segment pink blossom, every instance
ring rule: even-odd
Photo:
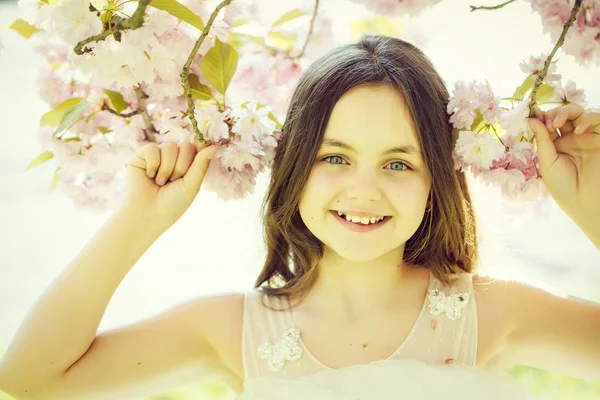
[[[265,155],[258,142],[250,141],[240,141],[231,144],[219,150],[214,159],[219,159],[222,165],[230,170],[243,171],[249,168],[253,171],[258,171],[260,166],[260,157]]]
[[[374,13],[389,16],[399,16],[405,14],[412,16],[417,15],[425,9],[438,3],[442,0],[352,0],[353,2],[365,5],[368,9]]]
[[[596,0],[583,0],[582,4],[574,24],[571,27],[566,35],[565,42],[561,49],[567,54],[574,56],[576,61],[583,65],[594,63],[600,66],[600,3]],[[553,42],[557,41],[562,31],[564,25],[570,17],[573,1],[567,0],[529,0],[531,4],[532,9],[541,15],[544,31],[549,33]]]
[[[128,149],[130,152],[134,153],[149,142],[146,137],[144,131],[146,127],[141,115],[137,115],[128,119],[119,119],[110,126],[110,129],[114,130],[115,133],[112,139],[114,144],[120,147]]]
[[[523,72],[531,75],[529,79],[535,80],[544,67],[545,62],[547,58],[547,54],[541,54],[538,58],[530,56],[529,62],[521,62],[520,67]],[[544,82],[552,86],[561,79],[561,75],[556,73],[556,64],[551,63],[548,69]]]
[[[62,63],[66,61],[69,54],[72,53],[72,48],[66,43],[50,33],[43,31],[33,35],[29,40],[34,51],[44,57],[47,62],[51,64],[58,63]]]
[[[276,60],[274,57],[270,57],[265,53],[255,54],[248,54],[241,58],[229,89],[228,90],[228,97],[240,103],[250,98],[254,99],[258,102],[264,104],[273,104],[274,93],[279,89],[271,72],[275,66]]]
[[[275,128],[275,122],[270,119],[269,114],[271,110],[267,105],[259,109],[257,101],[252,101],[244,108],[237,108],[232,111],[233,116],[237,118],[237,120],[232,130],[235,133],[240,134],[242,140],[250,141],[265,134],[271,134]]]
[[[460,131],[459,136],[456,142],[454,152],[461,157],[464,163],[478,170],[484,170],[492,167],[493,161],[501,158],[504,154],[505,148],[498,140],[488,133],[479,134],[471,131]]]
[[[481,83],[477,84],[477,98],[478,108],[481,112],[484,119],[486,123],[491,125],[497,122],[501,112],[500,106],[499,104],[501,100],[500,97],[495,97],[492,91],[490,84],[486,80],[485,84]]]
[[[93,212],[102,212],[117,206],[122,195],[124,178],[119,173],[100,173],[92,175],[88,175],[75,169],[62,168],[58,172],[59,180],[58,185],[58,189],[67,195],[74,203],[79,208]]]
[[[479,96],[475,87],[475,82],[472,82],[468,85],[463,81],[456,82],[447,106],[447,113],[452,114],[449,121],[458,129],[470,129],[476,115],[475,111],[477,110],[479,103]]]
[[[74,96],[73,95],[73,88],[69,82],[65,81],[65,79],[58,74],[56,69],[47,67],[39,71],[37,79],[37,85],[38,93],[43,100],[51,107],[53,108],[64,101]]]
[[[88,0],[65,0],[52,6],[51,23],[48,29],[70,45],[74,46],[84,39],[101,33],[103,29],[103,24],[96,12],[90,11],[90,4]]]
[[[522,137],[528,140],[533,137],[533,133],[527,121],[529,114],[529,106],[530,100],[528,98],[521,102],[514,108],[510,110],[502,111],[499,120],[501,126],[505,131],[508,136],[513,136],[518,138]]]
[[[506,169],[519,169],[527,179],[537,178],[537,173],[536,166],[537,158],[532,143],[525,141],[518,141],[509,147],[507,154],[507,164]]]
[[[196,108],[196,116],[199,130],[203,134],[204,138],[213,142],[217,142],[223,139],[229,139],[229,126],[223,121],[228,118],[228,112],[222,114],[219,110],[216,105],[210,104],[202,108]]]
[[[286,84],[291,82],[295,83],[300,76],[303,70],[302,66],[297,61],[288,59],[283,59],[278,62],[275,66],[275,73],[278,84]]]
[[[221,163],[217,157],[211,163],[207,171],[203,185],[208,190],[215,192],[218,197],[224,200],[241,199],[254,192],[254,188],[256,184],[256,172],[249,167],[241,171],[236,170],[232,171]]]
[[[577,89],[574,81],[569,80],[564,88],[560,82],[555,86],[554,94],[552,100],[557,102],[578,104],[584,106],[586,103],[585,98],[585,94],[583,89]]]

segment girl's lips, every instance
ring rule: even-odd
[[[384,217],[384,219],[378,223],[365,225],[359,223],[355,223],[348,221],[344,218],[339,216],[337,212],[332,210],[331,212],[337,220],[350,230],[357,232],[367,232],[375,230],[380,228],[388,222],[392,217],[388,216]]]

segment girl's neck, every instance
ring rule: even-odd
[[[422,285],[414,285],[417,280],[428,279],[429,273],[425,268],[407,264],[395,255],[391,254],[365,263],[354,263],[344,259],[335,254],[331,255],[326,252],[324,256],[318,264],[318,277],[315,284],[300,304],[299,308],[310,309],[312,313],[317,313],[325,315],[335,315],[345,319],[353,320],[369,314],[376,310],[386,309],[392,307],[396,308],[398,304],[413,298],[413,293]],[[394,262],[394,258],[401,261]]]

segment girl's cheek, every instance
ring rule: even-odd
[[[309,184],[320,187],[333,185],[340,182],[339,175],[332,171],[328,171],[323,168],[315,168],[311,173],[309,180]]]

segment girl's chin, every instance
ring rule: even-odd
[[[359,243],[353,243],[351,242],[343,244],[330,246],[325,245],[325,252],[333,253],[336,256],[353,263],[369,263],[389,253],[389,251],[382,250],[381,248],[375,249],[371,248],[361,247]],[[350,244],[351,248],[348,247]],[[329,254],[330,257],[332,254]]]

